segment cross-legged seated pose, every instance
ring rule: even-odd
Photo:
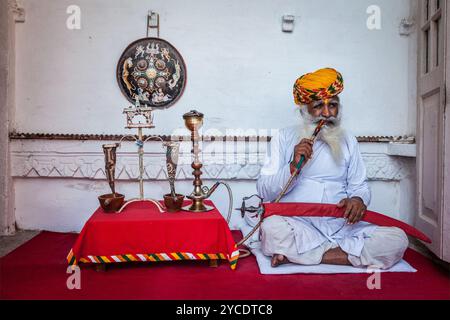
[[[393,227],[379,227],[361,220],[371,199],[371,193],[366,181],[366,170],[361,156],[356,138],[345,131],[341,124],[342,108],[339,95],[344,89],[342,74],[333,69],[327,68],[299,77],[294,86],[294,100],[300,107],[301,120],[299,125],[281,130],[278,136],[274,136],[271,147],[257,184],[258,193],[267,202],[275,200],[294,171],[302,156],[306,157],[301,172],[280,202],[330,203],[345,209],[345,218],[315,217],[291,217],[273,216],[265,219],[261,227],[262,252],[266,255],[272,257],[272,267],[289,262],[304,265],[331,264],[388,269],[401,260],[408,245],[408,238],[401,229]],[[320,132],[315,142],[309,139],[320,120],[326,120],[327,123]]]

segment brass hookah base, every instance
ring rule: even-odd
[[[191,206],[187,206],[182,208],[183,211],[185,211],[197,213],[208,212],[214,210],[214,207],[204,205],[203,200],[196,200],[198,199],[194,200]],[[191,199],[190,197],[187,198]]]
[[[183,211],[187,211],[197,213],[208,212],[214,210],[214,207],[210,206],[204,204],[204,196],[199,196],[201,197],[195,196],[188,196],[187,198],[193,201],[191,205],[186,206],[182,208]]]
[[[210,206],[204,204],[204,200],[208,198],[210,194],[208,187],[202,187],[202,182],[199,176],[203,173],[200,170],[203,164],[199,163],[193,163],[192,166],[194,169],[193,173],[195,177],[194,182],[194,190],[192,194],[186,197],[191,200],[192,200],[192,204],[182,208],[183,211],[196,212],[194,213],[208,212],[214,210],[214,207]]]

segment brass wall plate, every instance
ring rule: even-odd
[[[186,85],[187,76],[185,63],[181,55],[173,45],[163,39],[157,38],[144,38],[133,42],[126,48],[118,62],[116,73],[117,80],[120,88],[125,97],[134,104],[138,98],[141,105],[153,108],[167,108],[176,103],[183,93]]]

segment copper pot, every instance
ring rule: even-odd
[[[181,211],[181,208],[183,204],[184,198],[186,196],[178,194],[177,194],[175,198],[170,194],[166,194],[165,196],[164,194],[164,203],[167,211],[170,212],[176,212]]]
[[[112,194],[105,194],[98,197],[101,206],[105,213],[111,213],[119,211],[120,209],[123,205],[125,201],[125,196],[121,194],[116,193]]]

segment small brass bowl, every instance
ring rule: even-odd
[[[116,193],[114,194],[105,194],[98,197],[100,204],[100,205],[104,211],[104,212],[109,213],[117,212],[121,208],[125,201],[125,196],[121,194]]]
[[[171,194],[167,194],[165,195],[164,196],[164,203],[167,211],[170,212],[177,212],[181,211],[181,208],[183,204],[184,198],[186,196],[178,194],[177,194],[175,199]]]

